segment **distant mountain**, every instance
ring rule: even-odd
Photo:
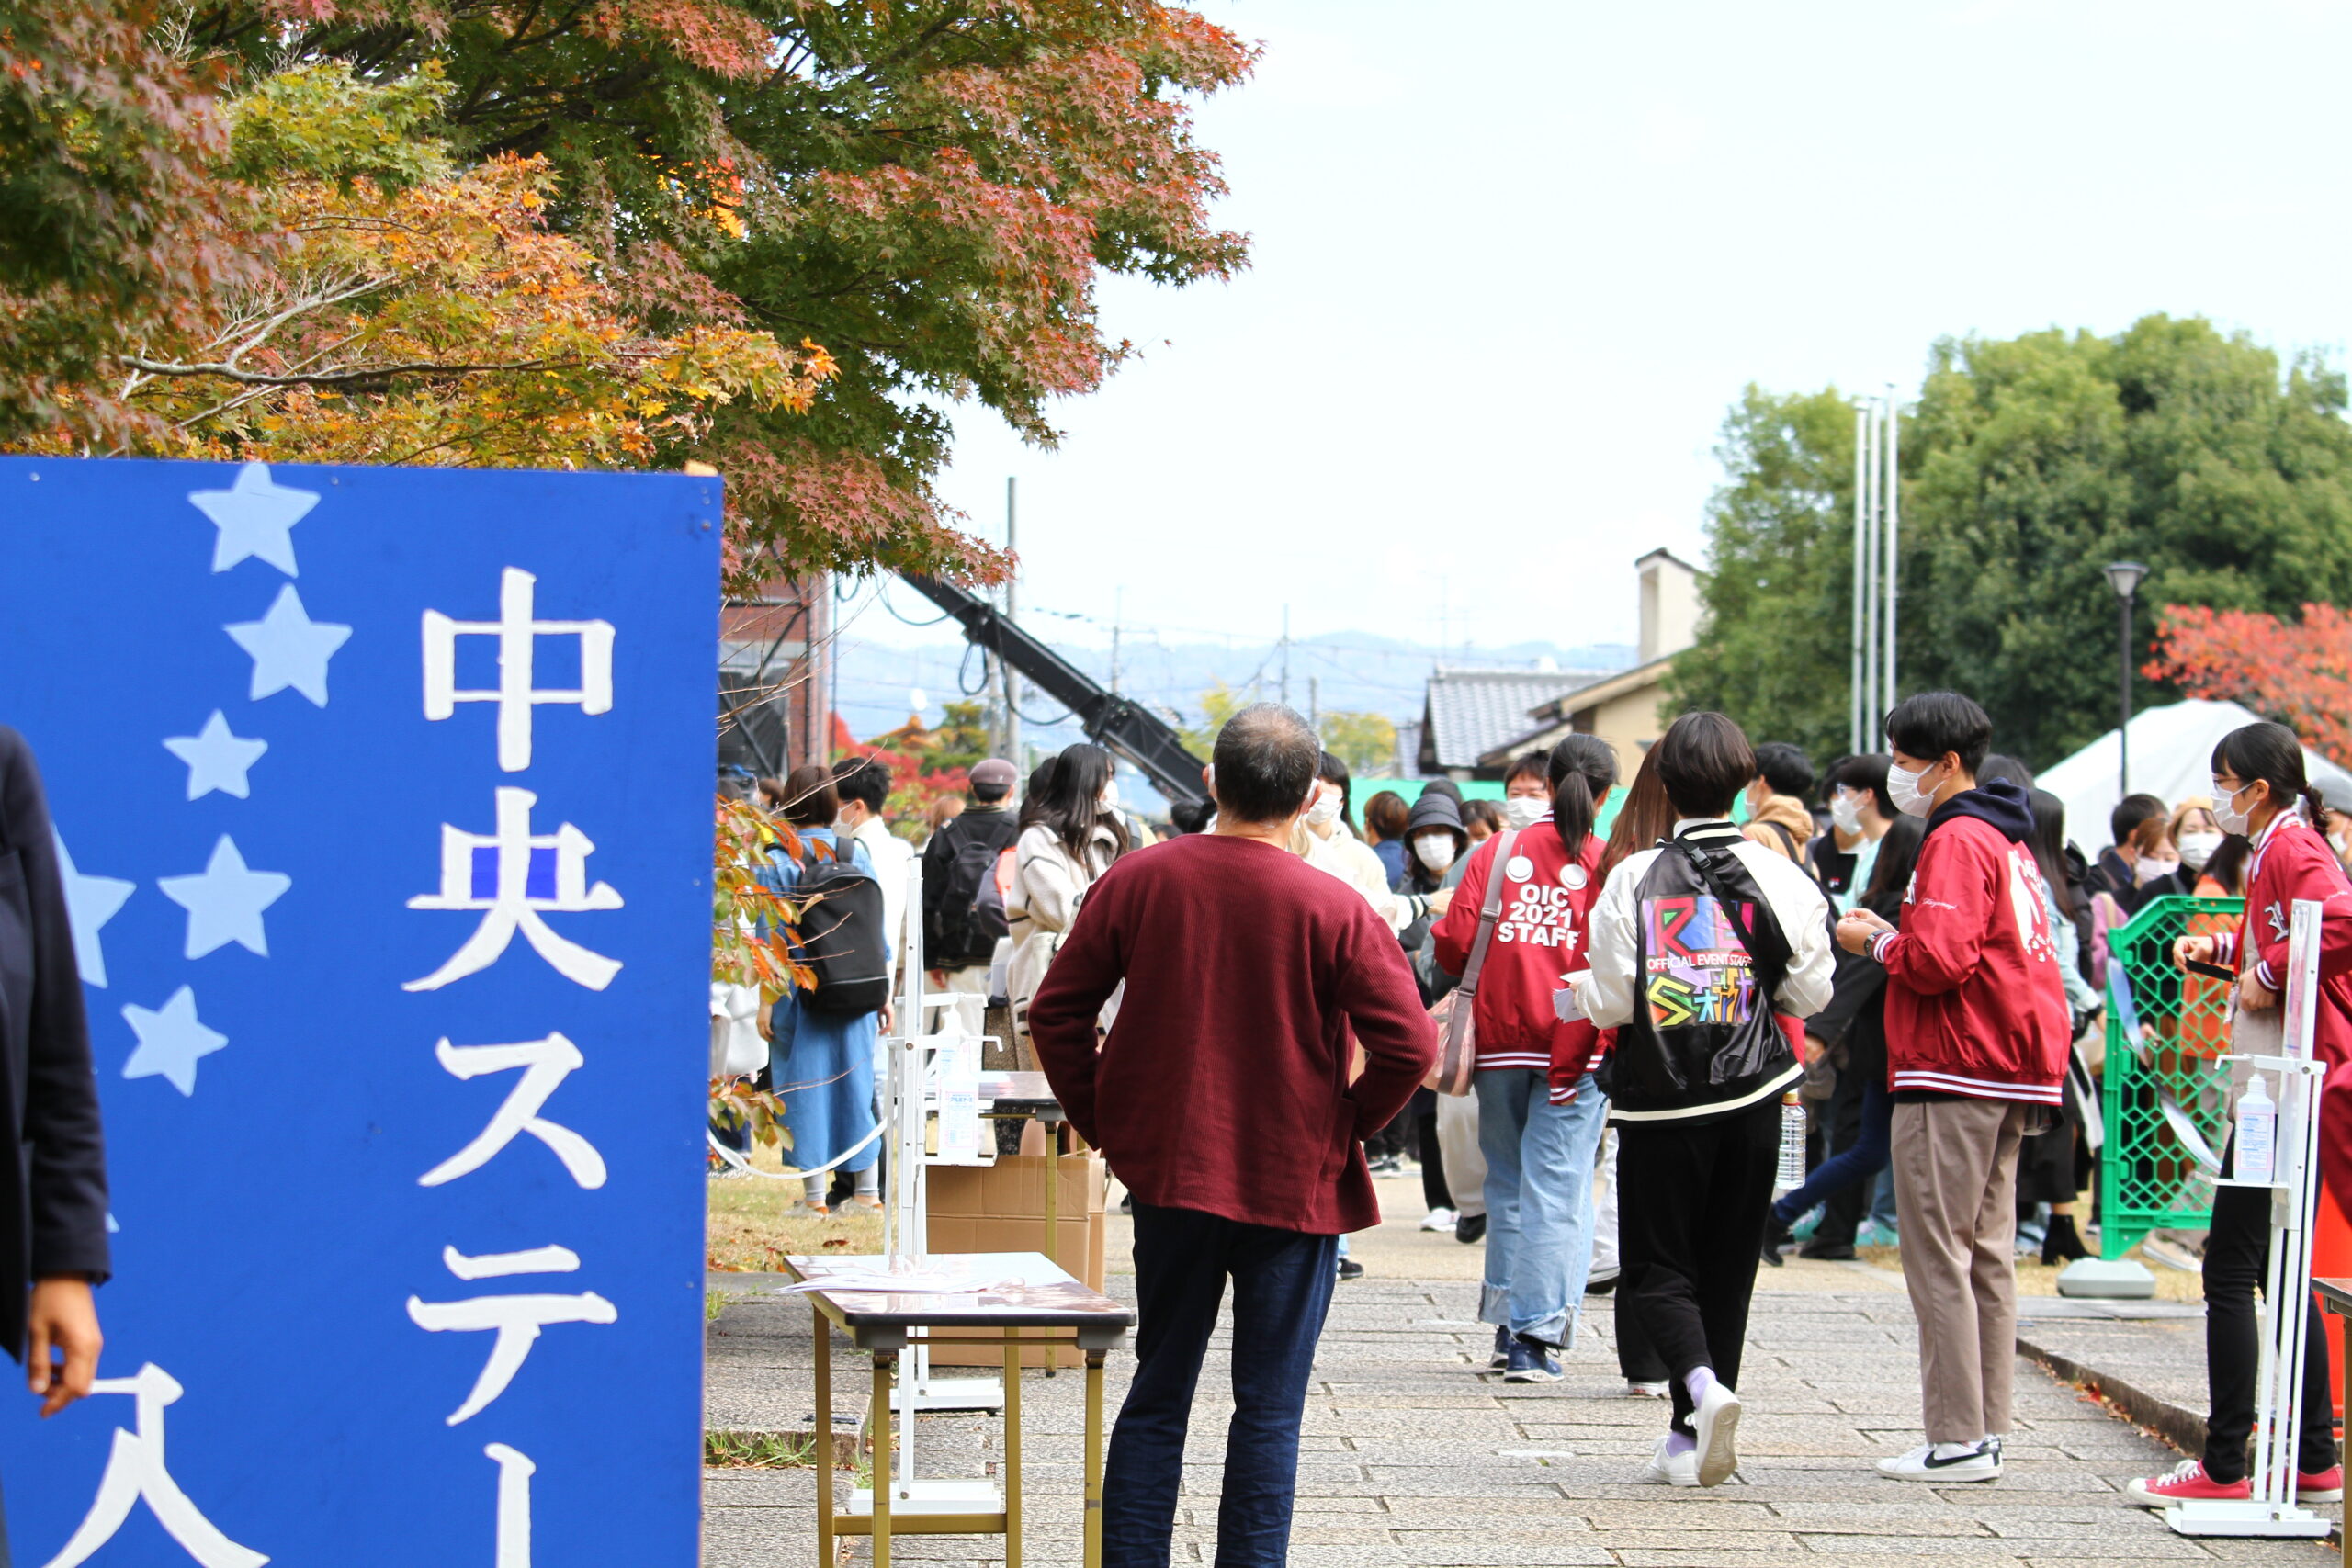
[[[1541,642],[1445,649],[1370,632],[1345,632],[1295,639],[1288,652],[1288,699],[1294,707],[1376,712],[1400,724],[1418,719],[1422,710],[1424,682],[1436,663],[1466,667],[1614,671],[1633,666],[1636,649],[1628,643],[1568,647]],[[916,713],[933,725],[943,717],[943,705],[979,688],[981,658],[958,638],[903,647],[856,639],[854,627],[839,647],[836,705],[852,732],[862,738],[897,728]],[[1118,689],[1182,723],[1199,723],[1202,694],[1219,683],[1271,700],[1283,696],[1283,654],[1279,646],[1263,643],[1170,642],[1129,636],[1118,649]],[[1044,751],[1084,739],[1057,704],[1024,687],[1024,742]],[[1114,683],[1111,649],[1047,639],[1061,657],[1106,685]]]

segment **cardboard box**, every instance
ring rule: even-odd
[[[927,1250],[937,1253],[1044,1252],[1046,1156],[1001,1156],[992,1167],[932,1167],[926,1174],[929,1217]],[[1054,1258],[1066,1270],[1099,1292],[1104,1285],[1107,1168],[1099,1155],[1064,1156],[1060,1161]],[[1004,1357],[1001,1335],[937,1327],[930,1332],[933,1366],[1001,1368]],[[1084,1359],[1073,1346],[1055,1350],[1057,1367],[1080,1367]],[[1023,1350],[1023,1366],[1043,1367],[1047,1346]]]

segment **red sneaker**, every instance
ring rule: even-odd
[[[2208,1477],[2199,1461],[2187,1459],[2163,1476],[2143,1480],[2135,1479],[2127,1484],[2126,1495],[2135,1504],[2160,1508],[2176,1502],[2197,1500],[2248,1500],[2253,1490],[2250,1478],[2229,1483],[2216,1483]],[[2340,1488],[2340,1471],[2336,1480]]]
[[[2343,1498],[2344,1472],[2340,1464],[2319,1472],[2299,1472],[2297,1480],[2297,1502],[2310,1504],[2340,1502]]]

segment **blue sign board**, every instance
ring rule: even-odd
[[[0,714],[35,750],[63,851],[109,1150],[115,1279],[97,1293],[106,1340],[98,1392],[46,1424],[0,1385],[0,1465],[14,1561],[32,1565],[609,1564],[689,1568],[697,1556],[704,1115],[719,482],[699,478],[14,458],[0,463]]]

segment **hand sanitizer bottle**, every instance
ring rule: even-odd
[[[2267,1089],[2263,1078],[2257,1072],[2240,1101],[2236,1111],[2234,1168],[2236,1180],[2265,1185],[2275,1180],[2277,1108]]]

